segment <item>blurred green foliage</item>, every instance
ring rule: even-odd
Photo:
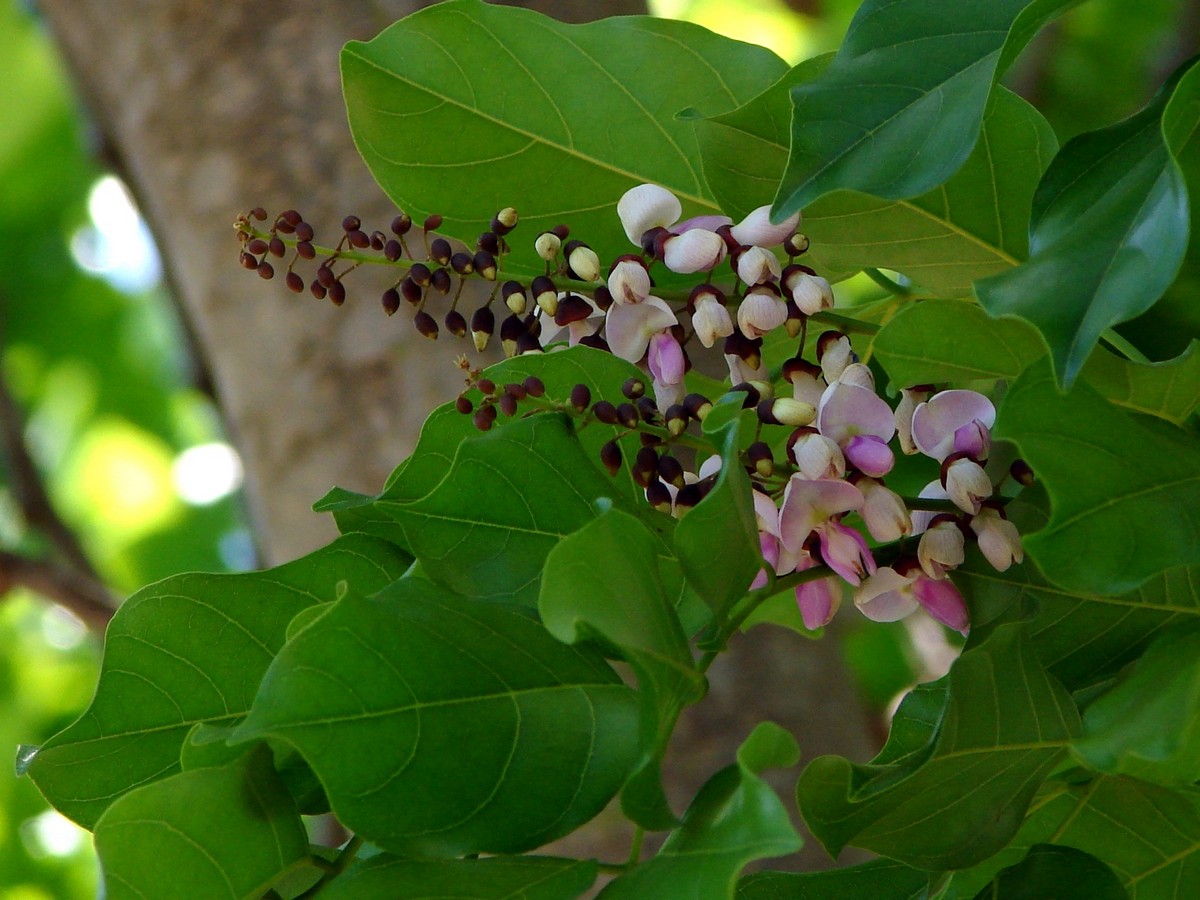
[[[248,567],[254,558],[236,493],[205,504],[185,502],[172,478],[172,467],[186,448],[221,440],[214,406],[199,389],[182,330],[160,285],[125,292],[76,261],[95,237],[87,199],[104,172],[92,157],[96,145],[47,36],[18,0],[0,0],[0,308],[0,371],[25,413],[27,441],[61,515],[80,537],[98,571],[119,595],[175,572]],[[1036,39],[1004,80],[1042,110],[1061,140],[1115,122],[1139,107],[1172,68],[1197,50],[1200,4],[1192,0],[1090,0],[1060,19]],[[0,608],[0,748],[40,740],[64,726],[85,706],[96,676],[100,648],[68,616],[32,597],[13,591]],[[0,900],[93,896],[96,878],[88,836],[49,812],[27,779],[0,778]],[[743,40],[763,42],[792,62],[837,48],[858,4],[857,0],[653,0],[653,12],[691,20]],[[915,669],[904,626],[878,626],[855,616],[845,652],[870,704],[880,706],[910,683]],[[1200,261],[1188,259],[1180,283],[1148,314],[1121,329],[1133,341],[1159,348],[1161,357],[1200,331]],[[0,458],[0,548],[41,558],[51,551],[44,538],[24,527]],[[859,278],[838,289],[861,302],[876,296],[870,282]]]

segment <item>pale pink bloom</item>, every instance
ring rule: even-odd
[[[682,348],[669,330],[656,333],[649,340],[647,352],[647,364],[654,379],[665,384],[676,384],[683,381],[686,365]]]
[[[832,479],[841,479],[845,476],[846,466],[844,455],[836,443],[827,437],[814,430],[800,435],[791,446],[791,455],[800,475],[807,480]]]
[[[874,391],[875,387],[875,378],[868,365],[856,362],[848,365],[844,368],[837,380],[843,384],[851,384]]]
[[[1019,533],[1015,525],[1004,517],[999,511],[990,507],[984,507],[970,520],[970,526],[977,537],[980,549],[991,565],[999,571],[1003,572],[1015,562],[1019,563],[1023,561],[1024,556]]]
[[[990,497],[993,492],[993,486],[984,469],[972,459],[962,457],[951,462],[944,472],[945,488],[950,498],[958,507],[966,512],[974,514],[979,512],[981,501]]]
[[[814,481],[793,474],[785,490],[780,516],[780,535],[782,546],[797,554],[810,534],[816,533],[820,543],[821,555],[826,564],[845,580],[857,586],[863,574],[875,571],[875,564],[864,539],[856,530],[840,524],[834,518],[852,510],[860,509],[865,501],[861,492],[848,482],[826,480]]]
[[[766,282],[779,280],[781,269],[778,259],[771,252],[760,246],[751,246],[742,252],[737,258],[736,269],[738,277],[747,285],[755,285]]]
[[[725,258],[727,247],[723,238],[714,232],[703,228],[693,228],[680,234],[668,237],[663,245],[663,261],[667,268],[679,274],[689,274],[711,270]]]
[[[912,528],[910,514],[899,495],[879,482],[871,478],[865,478],[855,483],[864,495],[865,501],[859,512],[872,538],[882,543],[894,541],[911,532]]]
[[[655,402],[658,408],[664,410],[673,405],[680,404],[686,395],[685,385],[682,381],[671,383],[663,382],[655,377],[652,382],[652,387],[655,397]]]
[[[995,408],[988,398],[974,391],[966,390],[948,390],[937,394],[915,408],[912,419],[912,434],[914,443],[922,453],[940,461],[955,451],[956,439],[968,444],[978,442],[979,428],[990,429],[995,423]],[[957,437],[962,430],[962,438]]]
[[[930,392],[910,389],[902,389],[901,397],[894,414],[897,430],[897,435],[902,451],[907,455],[913,455],[919,452],[912,435],[912,423],[914,411],[919,404],[925,402],[930,396]]]
[[[689,218],[671,225],[668,230],[675,234],[683,234],[689,231],[698,229],[716,233],[719,228],[732,224],[732,220],[727,216],[716,214],[707,214]]]
[[[835,304],[833,291],[828,281],[824,277],[812,275],[796,268],[790,272],[783,285],[802,314],[813,315],[823,310],[833,308]]]
[[[905,618],[920,606],[939,622],[964,634],[970,626],[965,603],[957,589],[949,579],[931,579],[918,568],[910,568],[903,574],[889,567],[881,567],[860,585],[854,596],[854,603],[866,617],[875,621],[888,622]]]
[[[799,211],[776,225],[770,221],[770,204],[753,209],[742,221],[730,228],[731,236],[741,245],[777,246],[794,234],[801,220]]]
[[[881,477],[891,470],[895,458],[887,444],[895,433],[895,423],[892,411],[883,400],[870,389],[854,384],[834,382],[825,390],[819,403],[817,424],[820,432],[839,444],[848,461],[870,477]]]
[[[747,338],[758,338],[784,324],[787,317],[786,304],[771,290],[764,288],[749,290],[737,309],[737,321],[739,329]]]
[[[731,386],[752,381],[768,381],[770,376],[766,366],[760,363],[758,367],[753,366],[736,354],[728,354],[723,355],[727,364]]]
[[[651,337],[655,334],[669,328],[677,323],[676,315],[666,303],[659,298],[651,296],[639,304],[614,303],[607,312],[605,328],[607,341],[613,354],[630,362],[638,362],[646,352]]]
[[[615,303],[640,303],[650,295],[651,283],[648,271],[640,257],[626,255],[615,262],[608,277],[607,285]]]
[[[706,348],[712,347],[718,337],[725,337],[733,333],[734,327],[729,313],[724,304],[711,295],[704,295],[695,303],[695,311],[692,316],[692,323],[697,337]]]
[[[918,547],[918,557],[921,567],[928,576],[935,579],[942,579],[946,577],[946,570],[962,564],[964,560],[964,537],[957,523],[948,517],[938,520],[922,533]]]
[[[842,585],[836,577],[830,576],[798,584],[795,589],[796,599],[805,627],[812,630],[822,627],[830,622],[840,606],[843,590]],[[794,571],[804,571],[815,566],[816,562],[807,551],[802,551]]]
[[[853,362],[857,361],[848,337],[843,335],[826,345],[819,360],[825,380],[828,385],[833,385],[839,378],[846,366]]]
[[[819,368],[803,360],[787,362],[784,367],[784,375],[792,384],[794,398],[818,407],[822,396],[827,387],[824,381]]]
[[[641,184],[627,191],[619,200],[617,206],[617,213],[628,239],[635,245],[640,246],[642,236],[645,232],[657,227],[666,227],[676,222],[682,213],[682,207],[677,197],[666,189],[654,184]]]
[[[831,520],[817,527],[820,543],[821,554],[826,564],[851,585],[858,585],[863,577],[876,571],[876,565],[866,541],[856,529]]]
[[[567,328],[569,346],[576,346],[582,338],[596,333],[603,322],[605,314],[590,297],[582,294],[573,295],[582,298],[591,307],[591,311],[585,318],[573,320],[565,324],[558,324],[556,318],[543,310],[539,315],[541,330],[539,341],[544,345],[549,344],[563,328]],[[564,292],[558,295],[559,300],[566,297],[568,293]]]

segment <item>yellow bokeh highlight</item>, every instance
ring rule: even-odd
[[[82,437],[57,487],[63,506],[71,510],[73,519],[86,522],[87,530],[110,551],[161,528],[181,512],[181,505],[174,491],[171,474],[173,452],[165,442],[122,419],[109,418],[98,422]]]
[[[817,50],[804,20],[779,0],[649,0],[648,7],[652,15],[691,22],[730,38],[766,47],[790,63],[794,64],[813,55]]]

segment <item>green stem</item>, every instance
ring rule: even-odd
[[[910,296],[912,292],[911,288],[899,283],[885,275],[877,268],[869,267],[862,270],[865,275],[878,285],[890,293],[897,296],[904,297]]]
[[[341,850],[338,855],[328,866],[319,881],[302,894],[298,896],[297,900],[303,900],[316,896],[333,880],[337,877],[356,859],[358,852],[365,842],[364,838],[358,835],[354,835]]]
[[[1152,361],[1127,339],[1110,327],[1102,333],[1101,339],[1114,350],[1129,360],[1141,363],[1148,363]]]
[[[881,326],[856,319],[850,316],[844,315],[830,311],[823,311],[815,314],[810,318],[825,324],[832,325],[847,333],[858,333],[872,335],[878,333]]]
[[[626,866],[631,867],[638,865],[640,858],[645,834],[645,830],[642,826],[637,826],[634,832],[629,857]]]

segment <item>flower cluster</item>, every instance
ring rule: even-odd
[[[512,207],[499,211],[472,254],[432,234],[442,220],[430,216],[419,229],[426,261],[416,259],[413,222],[401,213],[391,225],[392,235],[364,231],[356,217],[347,217],[336,248],[314,248],[311,227],[293,210],[278,216],[265,233],[252,224],[267,217],[258,209],[239,219],[243,265],[268,278],[274,274],[268,258],[295,249],[285,277],[292,291],[305,285],[291,267],[298,260],[323,256],[309,290],[340,305],[345,296],[342,278],[363,262],[381,261],[401,267],[403,276],[381,299],[389,315],[406,299],[416,308],[414,321],[420,333],[436,338],[439,326],[425,307],[433,296],[453,297],[443,323],[452,334],[465,335],[468,321],[455,309],[468,276],[492,282],[491,294],[473,313],[469,327],[477,350],[485,346],[495,330],[494,303],[508,310],[499,334],[509,356],[584,343],[641,366],[651,385],[632,377],[622,388],[623,398],[594,398],[584,384],[556,401],[537,378],[500,386],[472,369],[467,386],[480,392],[473,401],[465,390],[455,405],[483,431],[505,417],[553,409],[576,416],[581,428],[594,421],[617,429],[600,451],[601,463],[614,475],[626,466],[653,508],[680,517],[704,498],[718,477],[721,458],[714,456],[690,471],[696,451],[712,450],[692,427],[711,411],[715,399],[686,390],[690,346],[721,347],[732,393],[757,414],[758,433],[741,458],[752,481],[763,568],[750,590],[790,575],[804,624],[813,629],[828,624],[848,590],[861,613],[878,621],[898,620],[921,607],[946,626],[965,632],[969,624],[965,603],[947,574],[964,561],[967,542],[976,542],[986,559],[1000,571],[1023,558],[1020,539],[987,468],[995,409],[982,393],[922,385],[902,390],[894,407],[879,395],[872,368],[860,361],[847,334],[827,329],[808,346],[809,320],[829,319],[835,297],[828,281],[796,260],[809,248],[797,215],[773,224],[765,205],[736,222],[721,215],[683,219],[679,198],[660,186],[645,183],[627,191],[616,204],[620,225],[634,249],[604,266],[597,253],[561,225],[538,235],[533,244],[546,272],[524,280],[499,276],[518,217]],[[902,497],[884,482],[896,463],[896,449],[930,458],[941,470],[915,497]],[[796,342],[790,358],[771,366],[764,356],[764,337],[779,329]],[[634,434],[640,446],[623,450],[620,443]]]

